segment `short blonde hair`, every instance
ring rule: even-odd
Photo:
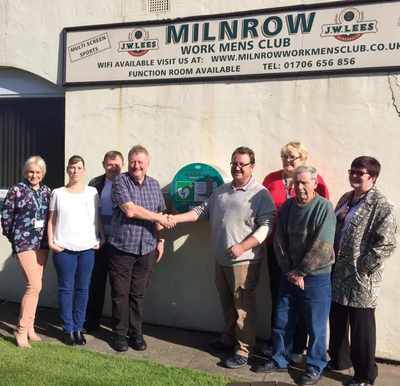
[[[44,160],[39,156],[30,156],[25,162],[23,169],[23,175],[25,179],[27,176],[28,171],[29,167],[33,164],[36,164],[41,170],[43,175],[43,179],[46,174],[46,164]]]
[[[281,156],[287,155],[293,152],[293,151],[297,151],[302,161],[306,161],[308,156],[308,152],[304,145],[300,143],[300,141],[296,140],[288,143],[282,147],[281,152],[280,151]]]

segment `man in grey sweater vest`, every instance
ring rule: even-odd
[[[255,156],[253,151],[246,147],[239,147],[233,153],[231,159],[231,174],[233,178],[232,182],[221,186],[201,205],[186,213],[169,217],[173,222],[180,223],[209,219],[211,224],[213,253],[216,261],[215,268],[215,275],[225,322],[225,326],[220,340],[209,345],[208,351],[214,353],[233,350],[235,354],[224,362],[228,368],[239,368],[246,364],[253,354],[255,343],[256,309],[255,292],[259,279],[261,260],[264,254],[261,244],[273,230],[276,208],[271,196],[267,189],[253,179],[252,175],[255,165]]]
[[[260,373],[279,372],[287,372],[292,352],[293,335],[299,306],[307,325],[309,340],[306,359],[306,370],[300,382],[301,385],[315,385],[320,379],[327,362],[327,321],[330,309],[331,295],[331,284],[330,277],[331,267],[334,262],[334,251],[333,246],[336,220],[332,205],[329,201],[319,196],[315,191],[318,184],[316,168],[303,165],[297,168],[293,175],[293,179],[296,196],[285,201],[278,216],[274,244],[277,260],[282,270],[280,282],[274,328],[272,332],[273,346],[273,352],[272,359],[265,364],[256,366],[253,370]]]

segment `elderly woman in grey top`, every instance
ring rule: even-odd
[[[366,386],[374,383],[378,373],[375,357],[376,338],[375,311],[379,290],[382,283],[385,260],[391,256],[396,246],[396,221],[393,206],[381,192],[376,188],[375,184],[380,172],[381,166],[375,158],[364,156],[355,159],[352,163],[349,171],[349,181],[353,190],[345,194],[339,201],[336,208],[337,224],[335,240],[336,263],[332,276],[332,301],[330,317],[330,337],[329,352],[331,360],[328,364],[333,370],[341,370],[353,367],[355,372],[354,377],[347,385],[352,386]],[[350,345],[348,336],[350,326]]]

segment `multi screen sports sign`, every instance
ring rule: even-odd
[[[117,84],[124,83],[156,83],[180,81],[195,81],[226,80],[288,76],[315,75],[334,73],[370,72],[400,70],[400,0],[397,1],[341,2],[265,10],[173,20],[165,20],[102,26],[68,28],[64,29],[64,63],[63,84],[67,86],[97,83]]]

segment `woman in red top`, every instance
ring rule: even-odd
[[[282,169],[267,175],[262,183],[269,191],[275,203],[277,211],[275,216],[278,216],[279,211],[285,200],[291,197],[295,197],[295,193],[292,187],[292,176],[294,171],[297,167],[306,163],[308,154],[306,148],[298,141],[292,141],[285,145],[281,150]],[[279,279],[281,275],[281,270],[276,260],[273,244],[274,236],[273,232],[267,239],[267,261],[269,270],[271,298],[272,302],[271,319],[271,328],[273,328],[279,287]],[[293,339],[292,361],[296,363],[301,363],[302,359],[302,355],[305,349],[307,340],[307,328],[300,312]],[[327,187],[322,177],[318,174],[318,185],[315,191],[322,197],[329,199],[329,195]],[[271,341],[262,349],[265,355],[272,355],[272,343]]]

